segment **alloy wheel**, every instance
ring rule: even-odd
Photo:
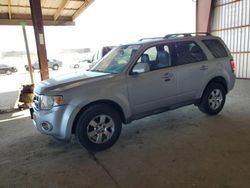
[[[90,141],[97,144],[102,144],[110,140],[114,133],[115,129],[115,124],[113,120],[110,116],[106,115],[102,114],[104,115],[99,115],[94,117],[89,123],[87,127],[87,135]]]
[[[212,91],[209,96],[208,101],[210,108],[214,110],[218,109],[221,105],[223,100],[223,96],[221,90],[217,89],[216,89],[212,90]]]

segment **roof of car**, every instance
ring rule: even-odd
[[[127,45],[141,45],[154,44],[163,41],[180,41],[188,39],[201,38],[208,38],[215,37],[208,33],[201,32],[197,33],[185,33],[169,34],[163,37],[144,38],[143,38],[138,41],[132,43],[124,44]]]

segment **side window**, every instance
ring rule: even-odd
[[[175,65],[179,65],[193,63],[207,60],[207,58],[206,56],[199,45],[198,45],[193,41],[181,41],[183,42],[179,42],[173,43],[171,45],[171,50],[173,54],[172,53],[173,64]]]
[[[224,46],[221,44],[219,40],[215,39],[205,39],[207,40],[202,40],[202,41],[206,46],[215,58],[218,58],[227,57],[228,55],[226,51]]]
[[[170,56],[169,52],[169,48],[168,45],[158,45],[149,48],[143,52],[141,56],[138,60],[135,67],[133,68],[133,72],[142,72],[151,71],[167,67],[171,66]],[[142,69],[140,68],[144,67],[145,69],[145,71],[141,71]],[[138,68],[140,69],[140,71],[136,70],[134,70]]]
[[[157,51],[156,47],[152,47],[148,49],[143,53],[148,54],[149,58],[149,61],[152,61],[150,62],[155,61],[156,61]]]
[[[155,61],[156,61],[157,51],[156,47],[152,47],[150,48],[143,52],[143,53],[139,59],[138,59],[137,63],[149,63]]]

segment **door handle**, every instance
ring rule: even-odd
[[[163,77],[164,81],[170,81],[173,77],[173,73],[165,73]]]
[[[207,65],[203,65],[200,67],[201,68],[199,69],[204,71],[208,69],[208,66]]]

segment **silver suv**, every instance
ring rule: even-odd
[[[171,34],[161,38],[143,39],[135,43],[122,45],[114,49],[89,71],[81,72],[46,80],[39,83],[35,88],[35,94],[31,110],[31,114],[34,124],[41,133],[47,134],[62,140],[69,140],[73,134],[75,135],[81,145],[90,150],[103,150],[112,146],[117,140],[121,133],[122,123],[127,124],[134,120],[187,105],[194,104],[203,112],[210,115],[218,114],[222,109],[225,103],[226,95],[233,87],[235,82],[234,65],[233,59],[227,47],[221,39],[206,33]]]

